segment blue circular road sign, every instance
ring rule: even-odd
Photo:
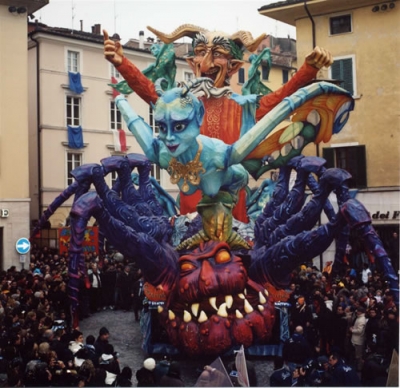
[[[31,247],[30,241],[26,238],[21,238],[17,240],[16,245],[16,249],[19,254],[23,255],[29,252]]]

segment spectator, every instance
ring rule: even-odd
[[[133,295],[133,278],[130,272],[130,265],[125,265],[124,269],[119,275],[118,280],[121,296],[121,301],[122,303],[121,308],[125,311],[129,311],[131,307]]]
[[[132,385],[132,380],[131,382],[132,376],[132,371],[130,367],[124,367],[121,372],[117,377],[115,382],[115,386],[118,387],[131,387]]]
[[[365,330],[366,324],[365,311],[365,307],[358,307],[356,312],[357,316],[353,326],[350,327],[351,337],[351,343],[353,344],[355,352],[355,360],[357,371],[361,371],[362,367],[364,347],[365,343]]]
[[[152,387],[156,386],[155,381],[154,370],[156,366],[156,362],[153,358],[149,358],[143,361],[143,367],[139,369],[136,373],[136,378],[138,382],[137,386],[140,387]]]
[[[292,336],[287,340],[285,342],[283,346],[283,351],[282,351],[284,362],[288,364],[290,370],[293,372],[296,367],[299,367],[306,363],[313,356],[313,352],[309,344],[303,335],[303,329],[301,326],[297,326]]]
[[[102,289],[101,274],[98,268],[97,263],[92,263],[90,268],[91,268],[88,272],[90,284],[90,308],[92,314],[100,310],[103,304],[102,297]]]
[[[110,335],[108,330],[106,327],[102,327],[99,331],[99,335],[96,340],[94,344],[97,356],[99,357],[105,352],[105,348],[106,346],[109,342],[109,337]]]
[[[331,369],[331,381],[330,386],[343,387],[357,387],[361,386],[361,382],[355,370],[344,362],[344,360],[340,358],[339,354],[332,353],[329,358],[329,362]]]
[[[72,353],[74,355],[81,349],[83,348],[83,333],[78,330],[74,330],[72,334],[72,341],[70,341],[69,345],[69,349]]]
[[[167,374],[163,376],[160,380],[160,387],[185,387],[185,384],[181,378],[181,373],[180,368],[177,362],[172,362],[170,365],[169,369]]]

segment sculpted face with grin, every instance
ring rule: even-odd
[[[232,48],[235,43],[227,38],[220,32],[198,33],[193,41],[194,49],[194,56],[187,58],[187,61],[191,67],[194,73],[196,78],[201,77],[206,77],[211,78],[214,82],[214,86],[218,88],[229,85],[229,80],[232,75],[238,71],[244,62],[236,58],[233,53]]]
[[[203,244],[191,253],[180,257],[178,263],[180,273],[176,288],[164,308],[158,308],[173,345],[184,349],[186,353],[191,355],[223,353],[236,344],[242,344],[246,347],[255,342],[263,343],[270,338],[274,320],[274,312],[273,303],[267,292],[263,287],[249,279],[242,259],[231,252],[227,243],[211,243]]]

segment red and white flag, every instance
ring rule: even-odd
[[[116,130],[113,130],[114,146],[115,151],[120,152],[125,152],[127,151],[126,140],[126,134],[124,130],[120,129]]]
[[[113,98],[116,98],[120,93],[114,88],[112,88],[112,92]],[[118,83],[117,79],[113,76],[111,78],[111,83],[114,84],[118,84]]]

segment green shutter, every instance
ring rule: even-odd
[[[335,60],[331,67],[331,74],[333,79],[341,80],[341,87],[348,91],[353,95],[354,94],[353,79],[353,64],[352,58],[346,58],[348,59]]]

